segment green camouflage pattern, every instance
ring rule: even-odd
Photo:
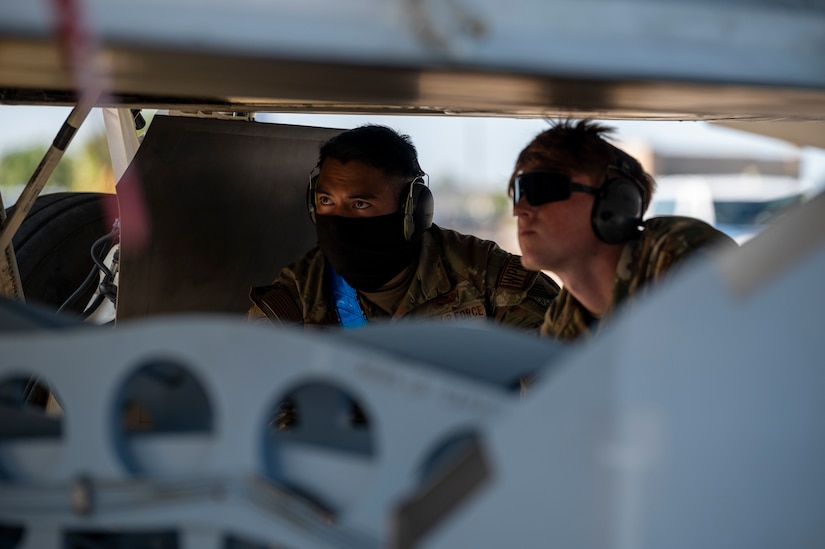
[[[599,321],[566,290],[562,290],[547,312],[541,330],[542,335],[572,342],[582,336],[594,335],[607,317],[620,305],[628,305],[632,296],[636,298],[645,294],[654,283],[659,281],[673,266],[691,256],[721,246],[737,246],[731,238],[702,221],[687,217],[672,216],[651,218],[645,222],[645,229],[639,238],[625,243],[620,257],[614,282],[611,301],[608,311]]]
[[[434,226],[423,234],[419,264],[402,301],[391,317],[358,294],[363,312],[370,321],[381,319],[393,321],[411,317],[430,317],[450,321],[485,318],[503,324],[538,333],[548,306],[559,290],[558,285],[545,274],[524,269],[518,256],[505,252],[496,243]],[[324,277],[326,260],[319,249],[315,247],[295,263],[283,269],[273,284],[252,289],[250,295],[253,305],[248,314],[250,319],[288,325],[321,326],[338,326],[338,318]]]

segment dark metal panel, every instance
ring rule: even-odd
[[[250,122],[246,121],[156,116],[137,154],[118,185],[122,233],[120,287],[118,305],[118,320],[139,316],[193,311],[243,313],[249,308],[248,292],[250,287],[272,281],[280,269],[315,245],[315,233],[306,211],[306,189],[309,173],[316,163],[319,144],[342,130]]]

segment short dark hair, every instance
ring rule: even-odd
[[[326,159],[330,158],[345,163],[356,161],[375,167],[390,177],[398,177],[407,182],[418,176],[423,174],[418,162],[416,149],[408,135],[400,134],[387,126],[368,124],[341,133],[331,138],[320,148],[318,166],[321,167]]]
[[[537,135],[519,154],[507,188],[512,196],[514,178],[526,163],[539,164],[544,169],[560,172],[569,175],[576,173],[588,174],[597,186],[601,186],[605,180],[610,167],[618,165],[622,154],[626,157],[625,165],[629,173],[642,187],[643,211],[647,209],[655,189],[655,180],[646,172],[637,160],[604,139],[614,132],[614,128],[586,119],[575,122],[567,119],[554,122],[551,128]]]

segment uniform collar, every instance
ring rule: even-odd
[[[437,226],[422,234],[422,246],[415,278],[410,288],[410,292],[417,289],[425,300],[433,299],[452,290],[452,285],[444,264],[444,249],[440,238],[436,237]]]
[[[444,264],[444,251],[440,236],[439,230],[435,225],[422,234],[421,250],[417,268],[406,295],[395,314],[396,317],[405,315],[418,305],[434,298],[451,292],[453,287]]]

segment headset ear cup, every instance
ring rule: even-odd
[[[428,186],[419,178],[411,183],[411,188],[404,205],[404,236],[407,241],[411,241],[418,238],[428,229],[432,226],[434,210],[434,200],[431,192]]]
[[[594,203],[591,218],[591,223],[596,236],[603,241],[610,244],[622,243],[631,239],[638,235],[640,226],[642,222],[642,205],[643,201],[641,187],[631,179],[620,177],[606,181]]]

